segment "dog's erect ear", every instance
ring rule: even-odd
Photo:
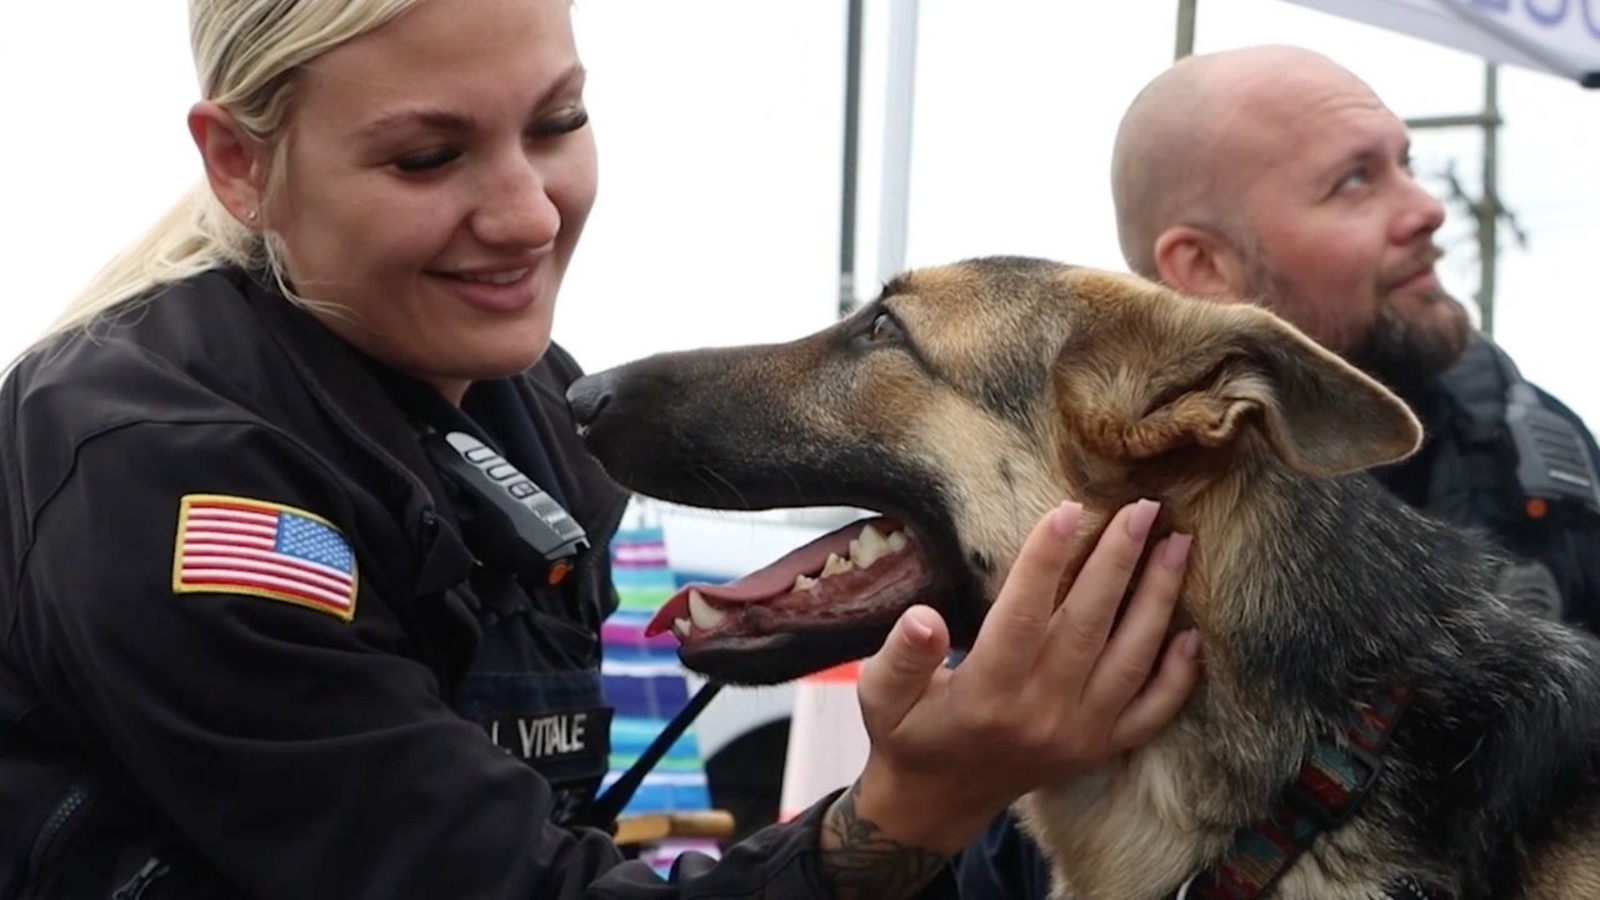
[[[1137,321],[1120,330],[1153,366],[1140,374],[1123,369],[1118,382],[1132,377],[1145,383],[1139,401],[1117,411],[1079,393],[1079,411],[1096,410],[1087,420],[1095,449],[1131,461],[1146,460],[1189,447],[1221,448],[1233,445],[1248,428],[1260,429],[1277,455],[1297,471],[1320,476],[1341,474],[1404,458],[1417,449],[1423,432],[1411,410],[1386,388],[1267,311],[1247,305],[1206,302],[1157,291],[1120,309]]]

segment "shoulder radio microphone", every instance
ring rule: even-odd
[[[469,541],[480,555],[509,565],[517,572],[538,574],[549,585],[559,584],[572,569],[576,556],[590,547],[585,531],[553,497],[482,441],[462,431],[431,432],[423,437],[423,445],[434,465],[479,502],[468,527]]]

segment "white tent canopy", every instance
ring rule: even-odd
[[[1477,55],[1496,62],[1520,66],[1576,80],[1586,87],[1600,88],[1600,0],[1288,0],[1293,3],[1403,33]]]

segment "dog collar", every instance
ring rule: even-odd
[[[1385,767],[1383,751],[1410,697],[1405,689],[1394,688],[1372,703],[1359,705],[1354,716],[1335,735],[1320,742],[1304,762],[1295,781],[1285,787],[1267,816],[1239,830],[1228,850],[1209,867],[1190,879],[1179,891],[1173,900],[1249,900],[1262,896],[1321,833],[1337,829],[1353,816]]]

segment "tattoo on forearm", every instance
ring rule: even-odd
[[[937,852],[903,845],[885,837],[878,825],[859,815],[855,804],[859,788],[853,785],[828,811],[822,823],[822,868],[833,887],[837,900],[889,900],[912,896],[932,879],[946,863],[946,856]]]

